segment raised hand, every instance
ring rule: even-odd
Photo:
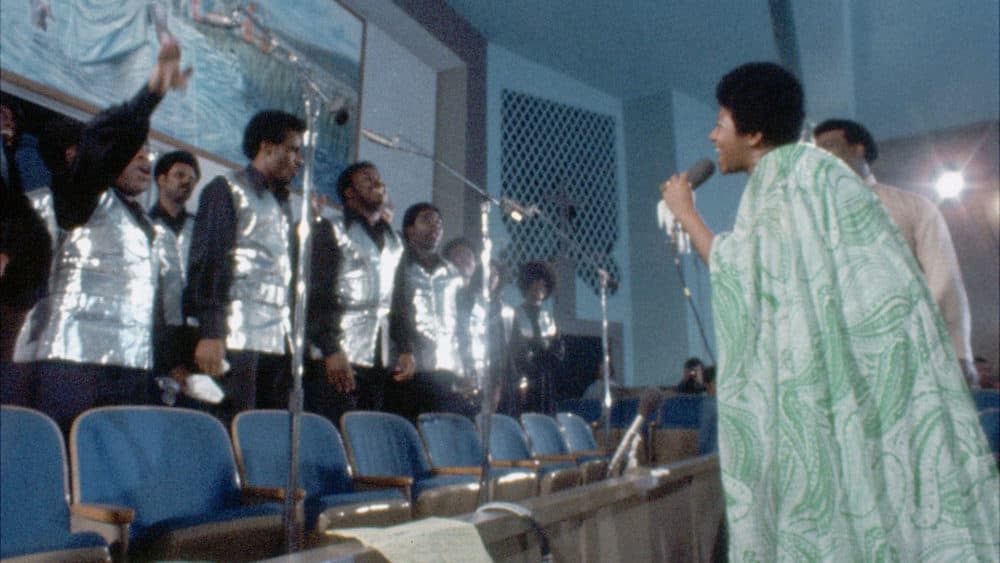
[[[189,78],[194,70],[190,66],[182,70],[180,66],[181,52],[179,45],[176,40],[171,37],[167,36],[161,44],[157,59],[148,83],[148,88],[153,92],[162,96],[172,89],[183,89],[186,85]]]

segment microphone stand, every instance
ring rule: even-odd
[[[298,241],[295,293],[295,301],[289,346],[292,352],[291,368],[292,382],[288,403],[289,421],[289,444],[288,477],[284,497],[283,524],[286,553],[298,551],[303,523],[298,517],[296,508],[299,473],[301,419],[303,408],[302,378],[304,373],[306,304],[309,291],[311,262],[311,240],[313,217],[312,201],[314,192],[313,173],[320,112],[325,107],[331,111],[342,109],[344,98],[330,95],[336,81],[295,49],[281,40],[251,12],[242,6],[233,11],[232,19],[237,22],[244,20],[252,24],[254,34],[239,37],[268,56],[290,66],[297,73],[302,85],[302,102],[306,119],[306,129],[303,140],[303,186],[301,197],[300,219],[295,231]]]
[[[439,166],[481,197],[480,214],[480,229],[482,240],[482,251],[480,257],[482,269],[482,284],[481,305],[483,309],[483,322],[485,326],[474,327],[483,340],[482,357],[475,362],[481,398],[480,415],[480,431],[483,444],[483,453],[480,472],[478,505],[482,506],[488,502],[491,422],[493,411],[494,382],[490,376],[490,347],[489,316],[492,298],[489,282],[490,278],[490,262],[492,250],[492,241],[489,234],[489,214],[491,206],[495,206],[504,214],[519,222],[528,216],[534,215],[538,210],[525,208],[513,200],[506,198],[495,198],[478,185],[431,153],[412,146],[401,145],[398,137],[390,138],[362,129],[363,135],[371,141],[387,148],[415,155],[428,160]]]

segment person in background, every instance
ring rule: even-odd
[[[36,305],[20,333],[15,352],[17,362],[35,362],[30,391],[33,406],[52,417],[66,433],[76,415],[91,407],[112,404],[141,404],[147,402],[151,381],[154,297],[157,285],[157,261],[153,248],[155,232],[136,200],[150,185],[151,167],[146,141],[151,115],[166,92],[185,86],[190,71],[180,69],[180,49],[173,40],[162,44],[149,80],[130,101],[101,112],[85,126],[71,164],[65,172],[52,178],[52,210],[66,241],[59,245],[46,296]]]
[[[888,212],[915,257],[948,328],[953,346],[970,388],[976,386],[977,375],[972,362],[971,331],[971,315],[961,271],[948,228],[943,216],[935,204],[921,195],[878,182],[869,167],[878,158],[878,146],[870,132],[858,122],[844,119],[829,119],[814,128],[813,133],[816,145],[827,150],[839,158],[864,180]]]
[[[194,227],[194,216],[186,211],[186,206],[200,177],[200,170],[197,159],[192,153],[181,149],[165,154],[157,160],[153,172],[158,191],[157,201],[148,212],[149,217],[158,231],[156,243],[161,260],[160,272],[161,280],[159,289],[156,338],[154,349],[154,373],[158,376],[169,375],[181,386],[194,367],[194,350],[197,340],[197,330],[187,324],[184,318],[182,302],[191,240]]]
[[[226,422],[241,411],[256,408],[285,408],[290,379],[289,341],[291,326],[293,276],[297,244],[289,201],[289,186],[303,163],[301,149],[305,123],[299,117],[273,108],[256,113],[245,127],[242,149],[249,162],[245,168],[216,177],[202,190],[191,240],[184,299],[184,317],[198,320],[198,338],[193,357],[199,371],[219,379],[227,397],[215,413]]]
[[[556,324],[550,312],[543,307],[544,302],[551,297],[556,288],[556,274],[548,263],[533,260],[522,265],[518,279],[518,285],[524,299],[522,303],[515,311],[510,349],[517,378],[520,397],[520,413],[533,412],[555,414],[555,397],[556,375],[562,359],[562,347]]]
[[[995,560],[1000,552],[1000,479],[945,327],[924,278],[893,221],[863,180],[830,153],[798,141],[804,116],[804,95],[796,77],[775,63],[746,63],[727,73],[717,85],[718,117],[709,137],[717,149],[722,173],[749,173],[732,232],[713,234],[695,208],[687,173],[676,174],[661,186],[661,195],[710,269],[719,358],[718,399],[719,457],[726,502],[729,559],[739,561]]]
[[[415,361],[410,350],[410,335],[401,333],[390,334],[389,318],[396,273],[403,251],[403,242],[385,218],[386,188],[375,165],[363,160],[349,166],[338,176],[337,191],[343,204],[343,215],[317,222],[312,245],[312,277],[308,307],[307,329],[311,352],[304,380],[306,409],[324,415],[337,425],[343,412],[354,409],[383,410],[387,385],[412,379]],[[390,338],[397,339],[391,346],[398,352],[398,364],[389,368]],[[396,327],[405,327],[408,323],[400,322]]]
[[[450,412],[472,416],[477,406],[469,399],[474,396],[475,380],[468,377],[464,359],[461,349],[460,332],[463,322],[469,319],[460,312],[460,294],[465,286],[465,279],[456,267],[438,252],[443,231],[441,212],[432,204],[424,202],[413,205],[405,211],[403,218],[403,234],[406,247],[396,274],[391,319],[393,325],[406,322],[408,326],[393,326],[393,334],[411,334],[409,350],[414,356],[415,372],[413,381],[392,385],[390,409],[414,422],[422,412]]]
[[[685,361],[683,368],[682,378],[680,382],[676,387],[676,392],[684,394],[700,394],[705,392],[706,388],[704,382],[704,364],[698,357],[691,357]]]
[[[989,389],[1000,390],[1000,378],[994,375],[991,362],[983,356],[976,356],[974,361],[976,370],[978,375],[979,387],[983,389]]]

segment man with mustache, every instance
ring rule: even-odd
[[[158,191],[158,200],[147,213],[157,229],[156,247],[160,256],[161,266],[158,304],[161,308],[156,315],[157,328],[154,332],[154,370],[157,376],[168,374],[181,383],[189,375],[197,333],[184,322],[181,305],[186,269],[194,226],[194,216],[187,212],[185,205],[190,198],[200,177],[200,171],[197,159],[192,153],[182,150],[176,150],[162,156],[155,165],[154,176]]]

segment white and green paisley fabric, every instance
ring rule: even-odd
[[[788,145],[769,152],[758,163],[746,187],[733,231],[715,237],[711,259],[713,305],[719,350],[718,400],[720,453],[730,535],[730,560],[765,563],[783,561],[874,561],[927,562],[993,560],[1000,558],[1000,498],[997,472],[946,331],[914,258],[879,201],[852,171],[831,155],[807,145]]]

